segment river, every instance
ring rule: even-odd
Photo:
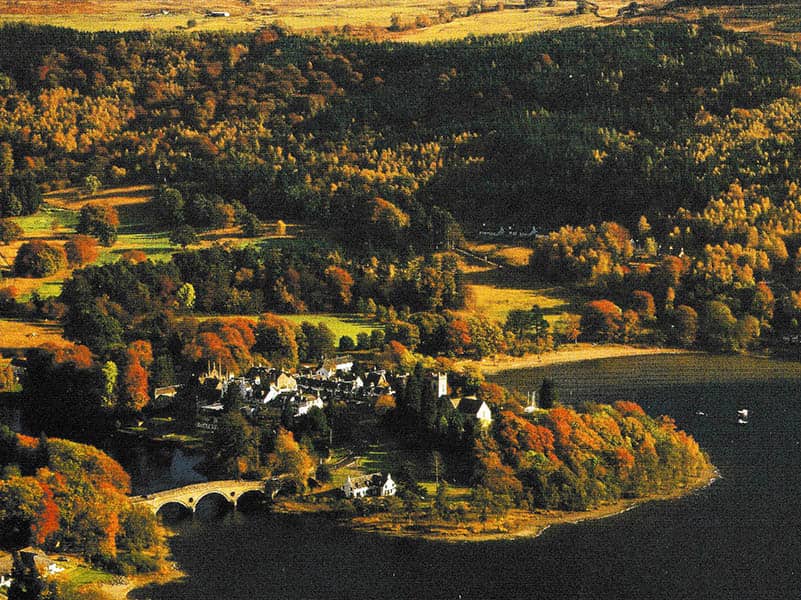
[[[234,513],[215,521],[184,521],[170,544],[175,560],[189,577],[168,584],[135,591],[136,598],[169,599],[318,599],[406,598],[613,599],[787,599],[801,597],[801,364],[744,357],[680,356],[668,355],[594,361],[498,374],[492,379],[526,391],[538,385],[544,375],[554,378],[564,401],[635,399],[651,414],[671,414],[680,427],[692,433],[709,453],[722,477],[712,485],[680,500],[649,503],[605,520],[553,527],[537,538],[478,543],[437,543],[357,534],[318,517]],[[750,409],[749,424],[737,424],[737,409]]]

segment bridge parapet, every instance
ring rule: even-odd
[[[148,506],[155,513],[168,503],[175,503],[181,505],[194,513],[199,502],[208,495],[215,494],[221,496],[236,507],[241,496],[249,492],[259,492],[265,495],[265,481],[221,480],[188,485],[183,487],[166,490],[132,498],[133,503]]]

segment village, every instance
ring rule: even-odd
[[[199,378],[201,388],[196,397],[196,427],[199,432],[216,432],[219,419],[226,412],[225,398],[233,393],[241,402],[240,410],[252,423],[278,422],[285,413],[297,418],[306,415],[313,409],[323,410],[331,403],[344,403],[351,408],[365,410],[379,416],[395,406],[395,397],[398,389],[405,385],[409,373],[388,373],[382,369],[370,368],[359,374],[355,371],[353,357],[345,355],[325,360],[316,369],[307,367],[294,372],[259,365],[253,366],[243,375],[238,376],[220,369],[217,365],[209,364],[207,370]],[[447,373],[430,373],[428,379],[438,399],[448,398],[454,410],[488,428],[492,421],[492,414],[488,404],[474,396],[450,397]],[[179,393],[179,384],[154,389],[154,404],[165,405]]]

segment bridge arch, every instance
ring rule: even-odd
[[[236,510],[236,505],[235,498],[231,498],[229,490],[211,489],[198,494],[193,504],[195,518],[205,519],[215,519]]]
[[[160,515],[163,519],[165,515],[164,509],[167,509],[167,513],[171,510],[177,510],[176,517],[183,518],[194,514],[194,507],[180,500],[172,499],[163,502],[153,507],[156,515]],[[184,513],[182,515],[177,513]]]
[[[244,511],[248,508],[262,503],[268,499],[268,495],[264,489],[251,489],[243,492],[239,495],[236,506],[238,509],[242,505]]]

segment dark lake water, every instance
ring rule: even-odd
[[[138,598],[169,599],[358,599],[366,598],[539,599],[794,599],[801,598],[801,364],[739,357],[712,357],[691,355],[616,359],[505,373],[494,380],[525,390],[534,389],[545,375],[556,379],[563,401],[632,399],[641,403],[650,414],[670,414],[706,448],[722,477],[711,486],[680,500],[650,503],[600,521],[553,527],[538,538],[499,542],[450,544],[391,539],[349,532],[323,519],[257,514],[231,514],[217,521],[184,521],[171,545],[175,559],[189,576],[184,580],[135,592]],[[737,409],[748,408],[751,414],[749,425],[737,425]]]

